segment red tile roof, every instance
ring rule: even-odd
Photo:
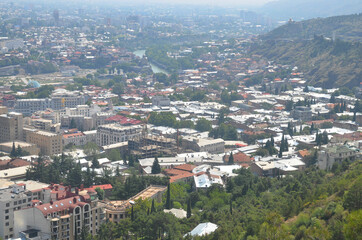
[[[192,170],[197,166],[190,164],[184,164],[174,167],[174,169],[182,170],[185,171],[192,172]]]
[[[119,115],[115,115],[110,117],[105,120],[107,122],[117,122],[121,124],[122,125],[135,125],[143,123],[140,120],[129,118]]]
[[[95,190],[97,188],[103,189],[104,190],[113,189],[112,185],[110,184],[105,184],[103,185],[94,185],[89,188],[86,189],[88,190],[90,189]]]

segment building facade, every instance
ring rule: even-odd
[[[142,127],[138,125],[134,126],[121,126],[120,124],[115,123],[113,124],[102,125],[97,128],[97,145],[102,146],[128,141],[130,139],[141,136],[142,131]]]
[[[31,129],[26,129],[25,131],[26,138],[26,142],[35,144],[40,148],[40,152],[45,155],[51,156],[57,154],[61,154],[63,149],[62,139],[62,135],[50,132],[43,131]]]
[[[13,112],[9,112],[11,113],[0,115],[0,142],[5,142],[18,140],[22,140],[23,136],[23,118],[22,114]]]

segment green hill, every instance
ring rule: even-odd
[[[354,14],[352,15],[337,16],[325,18],[317,18],[298,22],[290,21],[286,24],[275,29],[261,37],[262,39],[266,40],[287,39],[291,40],[300,39],[312,39],[314,35],[322,35],[329,38],[333,38],[333,34],[337,38],[342,40],[351,41],[362,41],[362,14]]]
[[[308,84],[321,87],[328,88],[344,86],[351,87],[359,86],[362,79],[362,44],[359,42],[346,42],[339,40],[334,41],[328,40],[323,37],[315,36],[313,40],[281,41],[270,40],[260,41],[252,45],[250,49],[250,54],[257,54],[279,63],[298,66],[300,70],[304,72]]]

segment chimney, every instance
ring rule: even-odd
[[[50,205],[53,205],[53,200],[51,200],[50,203]]]
[[[74,196],[73,201],[73,203],[76,204],[77,200]]]
[[[78,195],[79,195],[79,188],[77,186],[75,189],[75,194]]]

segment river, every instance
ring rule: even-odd
[[[150,62],[151,70],[152,68],[153,73],[163,73],[169,75],[169,74],[165,69],[161,68]],[[146,50],[137,50],[132,53],[139,57],[142,58],[145,54]]]

